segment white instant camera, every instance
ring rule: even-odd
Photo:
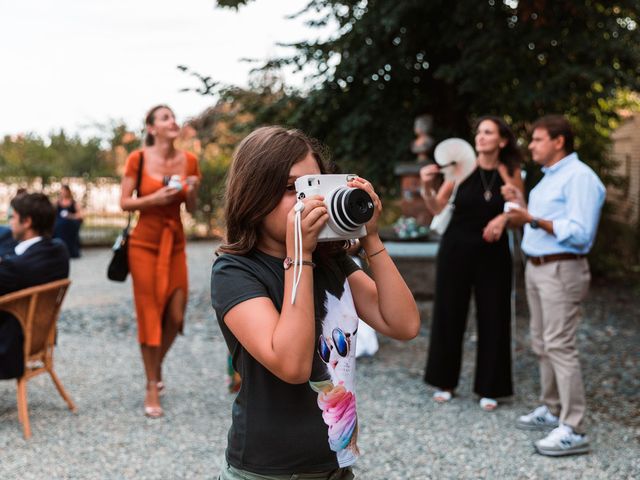
[[[326,174],[324,175],[306,175],[298,178],[295,182],[295,186],[298,200],[314,195],[323,195],[329,216],[328,222],[318,236],[318,241],[323,242],[361,238],[366,235],[365,223],[372,218],[374,211],[374,204],[369,194],[362,189],[347,187],[347,183],[357,176],[350,174]]]

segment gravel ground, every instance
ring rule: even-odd
[[[0,382],[0,479],[149,479],[216,478],[230,420],[231,395],[226,392],[224,380],[226,350],[209,306],[209,271],[214,243],[190,243],[188,250],[191,290],[185,337],[177,341],[166,363],[167,394],[163,400],[166,416],[160,420],[148,420],[142,414],[144,378],[136,340],[130,285],[107,282],[104,271],[110,255],[108,250],[86,250],[83,258],[72,262],[72,284],[60,321],[56,365],[57,372],[79,408],[77,416],[70,413],[49,380],[43,376],[29,382],[29,407],[33,437],[25,442],[17,417],[14,381]],[[530,479],[573,478],[640,479],[640,334],[637,314],[640,298],[630,287],[595,286],[585,308],[586,318],[578,333],[589,405],[588,430],[594,451],[588,455],[555,459],[534,455],[532,443],[540,434],[519,431],[513,427],[515,417],[537,406],[538,379],[536,363],[528,348],[526,305],[518,301],[515,373],[517,394],[494,413],[481,412],[471,389],[474,354],[474,328],[468,332],[462,381],[456,398],[448,405],[435,405],[430,398],[432,391],[422,381],[429,331],[425,324],[418,338],[406,344],[382,338],[379,354],[359,362],[360,447],[363,454],[355,469],[358,479],[371,480],[465,478],[507,478]]]

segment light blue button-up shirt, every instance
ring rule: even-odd
[[[554,236],[540,228],[534,229],[529,225],[525,225],[522,249],[528,256],[540,256],[561,253],[587,254],[594,242],[601,211],[605,197],[605,187],[593,170],[580,160],[575,152],[550,167],[543,168],[544,176],[530,193],[528,211],[535,218],[553,221]]]

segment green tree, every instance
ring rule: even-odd
[[[527,124],[544,113],[564,113],[574,121],[578,131],[582,156],[602,174],[606,169],[604,154],[609,133],[617,120],[617,112],[606,107],[620,88],[640,89],[640,38],[637,28],[640,0],[605,1],[583,0],[564,2],[548,0],[447,0],[390,2],[379,0],[311,0],[301,14],[314,15],[310,25],[335,25],[337,33],[326,39],[295,43],[291,56],[269,62],[268,68],[286,65],[314,70],[308,91],[290,121],[327,142],[337,159],[349,168],[353,166],[381,185],[389,187],[394,183],[392,172],[395,162],[411,159],[408,148],[412,135],[412,120],[418,114],[429,113],[434,116],[435,136],[440,139],[455,135],[470,138],[473,119],[482,114],[504,115],[524,139]],[[218,6],[238,8],[251,0],[218,0]]]
[[[108,143],[110,152],[122,146],[128,154],[139,148],[142,144],[141,138],[132,132],[130,128],[122,121],[116,122],[112,122],[103,126],[103,136]]]
[[[624,109],[638,110],[638,97],[630,92],[640,91],[640,0],[577,0],[564,2],[551,0],[407,0],[400,2],[377,0],[309,0],[306,7],[293,18],[307,16],[309,26],[334,26],[335,33],[327,38],[291,44],[291,55],[270,61],[263,66],[268,70],[287,66],[311,73],[304,94],[290,94],[297,104],[287,122],[325,141],[344,168],[358,172],[374,181],[382,193],[392,194],[396,180],[392,174],[395,163],[412,159],[408,149],[412,136],[412,122],[417,115],[428,113],[434,117],[434,135],[437,141],[454,135],[471,139],[474,119],[484,114],[502,115],[509,121],[524,145],[528,140],[528,126],[540,115],[555,113],[567,114],[576,128],[578,152],[608,184],[625,181],[611,176],[611,161],[607,155],[610,134],[619,122],[618,114]],[[620,251],[639,251],[640,229],[616,225],[605,214],[594,253],[596,271],[624,270],[632,262]],[[253,0],[217,0],[217,6],[237,9]],[[527,164],[529,188],[540,178],[539,167]],[[262,116],[261,123],[269,123],[269,116]]]
[[[14,137],[5,136],[0,146],[0,177],[14,177],[19,176],[47,178],[55,174],[55,167],[56,157],[53,151],[48,149],[44,141],[39,137],[35,135],[27,135]]]
[[[234,149],[243,137],[247,135],[257,125],[272,123],[287,125],[300,99],[286,90],[278,76],[267,73],[260,74],[247,89],[230,86],[221,86],[216,84],[217,89],[209,88],[208,78],[190,72],[187,67],[181,66],[181,70],[196,76],[203,82],[203,89],[192,89],[198,93],[217,96],[217,103],[189,122],[195,129],[202,148],[199,161],[202,174],[202,181],[198,192],[199,208],[196,218],[209,226],[209,233],[220,233],[222,226],[219,222],[227,172]]]
[[[21,136],[6,136],[0,143],[0,177],[24,177],[31,178],[40,177],[46,183],[53,177],[57,178],[68,177],[85,177],[89,178],[114,175],[115,171],[101,147],[102,139],[96,137],[85,140],[77,136],[70,137],[62,129],[58,132],[50,134],[47,140],[33,134]]]
[[[91,138],[84,142],[79,136],[69,137],[62,129],[58,133],[50,135],[48,150],[52,152],[55,159],[54,168],[54,176],[60,177],[69,176],[81,177],[79,176],[91,177],[110,175],[113,171],[105,165],[104,156],[100,146],[102,140],[98,138]]]

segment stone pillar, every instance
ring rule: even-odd
[[[403,217],[414,217],[419,225],[429,225],[433,216],[428,211],[420,194],[420,180],[419,173],[421,168],[431,162],[429,155],[434,145],[434,142],[430,135],[433,122],[431,115],[422,115],[417,117],[414,122],[414,130],[415,138],[411,145],[411,150],[416,156],[416,162],[404,163],[396,165],[394,172],[400,179],[401,196],[400,201],[401,213]]]
[[[428,162],[421,162],[417,163],[402,163],[395,166],[394,174],[400,178],[400,184],[401,194],[400,203],[401,215],[405,217],[412,217],[416,218],[417,223],[421,225],[429,225],[431,221],[432,217],[425,204],[420,194],[420,185],[419,170]]]

